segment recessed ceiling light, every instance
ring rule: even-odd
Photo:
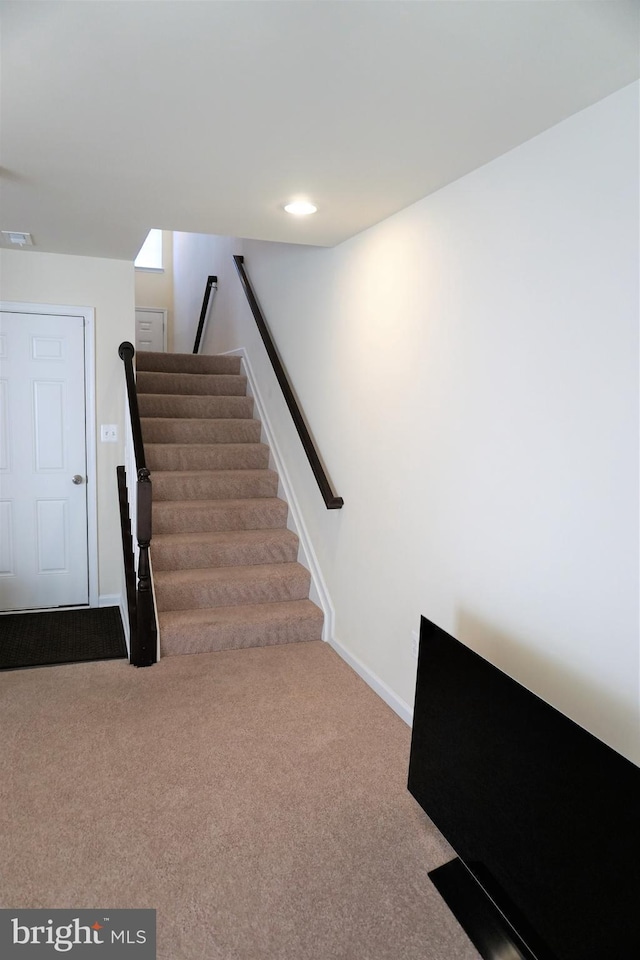
[[[316,212],[317,208],[314,204],[307,201],[299,200],[287,204],[284,208],[286,212],[298,216],[306,216]]]

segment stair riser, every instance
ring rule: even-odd
[[[187,373],[229,374],[236,375],[240,373],[241,361],[239,357],[199,355],[189,355],[141,351],[136,353],[136,371]]]
[[[251,419],[253,415],[253,399],[245,396],[188,396],[153,394],[140,393],[138,397],[139,408],[141,417],[156,418],[178,418],[201,419],[232,418]]]
[[[322,618],[316,618],[294,622],[261,624],[249,623],[239,626],[201,624],[176,627],[163,624],[163,617],[160,613],[161,655],[166,656],[212,652],[249,647],[322,640]]]
[[[294,538],[280,542],[223,544],[201,544],[197,543],[183,544],[177,547],[152,541],[152,559],[154,571],[177,570],[210,567],[224,567],[228,566],[293,562],[297,560],[298,548],[297,542]]]
[[[137,375],[137,388],[139,393],[154,394],[225,396],[246,396],[246,377],[237,375],[179,374],[140,371]]]
[[[246,419],[214,419],[208,420],[178,419],[145,419],[141,421],[144,444],[161,443],[224,444],[229,443],[256,443],[260,441],[261,427],[258,421]]]
[[[285,527],[287,522],[288,508],[284,501],[266,501],[260,505],[252,504],[230,506],[223,502],[217,507],[189,508],[177,507],[170,503],[155,503],[153,507],[152,520],[154,533],[182,533],[256,529],[273,529]]]
[[[200,476],[175,476],[157,473],[152,475],[154,501],[181,500],[211,500],[273,497],[277,496],[278,478],[274,471],[262,470],[258,476],[254,475],[227,477],[204,473]]]
[[[263,469],[268,468],[269,458],[269,449],[264,445],[245,444],[195,445],[187,447],[176,445],[161,445],[147,444],[145,448],[146,463],[150,470],[169,471]]]
[[[230,579],[226,581],[163,583],[161,573],[155,579],[156,598],[159,611],[176,610],[188,610],[224,606],[278,602],[304,599],[308,597],[310,581],[308,571],[301,567],[294,573],[286,575],[275,575],[271,578],[252,581]]]

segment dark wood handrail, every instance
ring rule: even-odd
[[[152,537],[152,485],[150,472],[146,466],[133,361],[135,350],[131,342],[122,342],[117,350],[124,364],[131,427],[136,465],[136,536],[139,548],[136,592],[135,599],[135,620],[130,617],[130,663],[140,667],[151,665],[157,661],[157,629],[150,568],[149,549]]]
[[[121,343],[118,349],[118,353],[124,364],[130,418],[136,465],[138,471],[146,467],[145,457],[139,412],[135,376],[133,366],[133,358],[136,352],[132,343],[126,341]]]
[[[233,259],[242,285],[277,379],[290,412],[327,509],[341,509],[344,504],[343,498],[336,495],[327,476],[311,436],[264,317],[244,267],[244,256],[234,255]]]
[[[212,289],[217,283],[217,276],[208,276],[204,294],[200,316],[193,347],[193,354],[197,354],[199,350],[201,340],[204,329]]]

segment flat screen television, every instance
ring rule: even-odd
[[[485,960],[640,960],[640,769],[476,653],[423,617],[421,627],[408,786],[412,794],[455,851],[457,858],[429,873],[430,877]]]

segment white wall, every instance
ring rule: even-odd
[[[416,676],[409,638],[422,613],[484,654],[636,762],[640,762],[638,586],[638,87],[636,83],[340,246],[323,249],[244,241],[247,267],[337,491],[345,500],[343,511],[326,512],[280,397],[245,305],[235,322],[235,346],[245,346],[271,402],[278,435],[336,611],[336,640],[410,705]]]
[[[152,307],[167,310],[167,348],[169,353],[173,351],[173,306],[174,302],[173,279],[173,232],[164,230],[162,234],[163,271],[135,270],[135,307]]]
[[[239,242],[229,237],[175,232],[173,238],[174,306],[174,352],[192,352],[208,275],[218,276],[218,287],[211,302],[205,335],[201,348],[201,353],[210,353],[230,348],[225,339],[230,329],[230,317],[239,310],[240,296],[236,273],[232,258],[233,254],[240,252]]]
[[[1,296],[3,300],[49,304],[87,306],[95,308],[97,471],[99,592],[102,597],[123,594],[123,566],[115,466],[123,462],[124,412],[125,408],[123,364],[116,351],[122,340],[134,341],[134,270],[131,262],[23,251],[0,251]],[[120,443],[100,443],[98,427],[101,423],[118,423]]]

